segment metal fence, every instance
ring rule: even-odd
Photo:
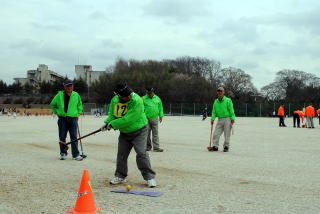
[[[277,111],[281,103],[233,103],[236,115],[242,117],[271,117],[277,114]],[[197,116],[201,115],[203,110],[207,108],[210,114],[212,109],[212,104],[186,103],[179,104],[169,103],[164,103],[163,107],[165,115],[176,116],[190,115]],[[93,103],[84,103],[84,112],[86,113],[93,114],[94,111],[98,109],[103,111],[103,115],[107,113],[110,105],[100,105]],[[288,104],[284,104],[285,112],[287,116],[292,116],[292,112],[296,110],[301,110],[308,105],[305,103],[296,104],[290,103]],[[320,104],[312,104],[316,109],[320,108]]]
[[[270,117],[275,116],[280,105],[280,103],[234,103],[234,109],[237,116],[248,117]],[[201,115],[203,110],[207,107],[208,111],[211,113],[212,108],[212,104],[197,104],[195,103],[191,104],[184,103],[182,104],[163,104],[165,114],[170,115]],[[290,103],[288,104],[284,104],[285,111],[286,115],[291,116],[293,111],[297,110],[301,110],[307,106],[305,103],[299,104],[294,104]],[[320,108],[319,104],[312,105],[316,108]]]

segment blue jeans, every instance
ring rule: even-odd
[[[67,117],[59,117],[58,121],[59,135],[59,140],[62,142],[66,142],[66,139],[68,131],[69,131],[70,139],[73,140],[77,139],[77,129],[78,127],[77,118]],[[72,156],[75,157],[79,156],[78,143],[78,141],[71,143]],[[60,155],[64,154],[66,155],[68,154],[64,147],[59,144],[60,146]]]

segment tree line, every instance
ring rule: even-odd
[[[49,104],[54,95],[59,91],[63,89],[63,82],[69,77],[64,77],[63,79],[57,80],[50,82],[41,82],[38,86],[27,83],[24,85],[18,82],[15,82],[11,84],[6,84],[4,81],[0,80],[0,96],[4,96],[7,98],[3,100],[3,104],[23,104],[23,106],[30,106],[31,103],[38,104]],[[86,82],[82,79],[73,79],[75,87],[80,94],[86,93],[88,89]]]
[[[150,60],[132,60],[118,59],[113,67],[109,67],[107,73],[101,76],[99,80],[94,83],[92,87],[93,95],[96,103],[106,103],[114,96],[113,91],[115,84],[121,80],[125,80],[134,91],[141,95],[145,94],[146,88],[153,87],[165,103],[211,103],[215,95],[216,88],[220,86],[225,86],[227,90],[227,94],[235,99],[239,102],[251,102],[259,91],[253,85],[251,76],[247,74],[241,69],[231,67],[222,69],[220,62],[206,58],[194,57],[181,57],[174,60],[164,60],[160,61]]]
[[[113,91],[115,84],[121,80],[125,80],[132,89],[139,94],[144,95],[146,87],[153,87],[160,96],[164,103],[211,103],[216,95],[215,90],[220,86],[225,87],[227,96],[233,98],[234,103],[259,103],[264,102],[275,103],[313,103],[318,105],[320,100],[320,78],[313,74],[307,73],[303,71],[284,69],[277,72],[274,81],[258,90],[252,82],[252,77],[241,69],[232,67],[222,68],[220,62],[212,59],[185,56],[174,59],[156,60],[136,60],[132,59],[128,60],[120,58],[116,60],[115,64],[107,68],[105,73],[89,88],[85,81],[81,79],[74,79],[75,89],[78,92],[85,98],[85,102],[95,102],[101,104],[105,104],[109,102],[114,95]],[[8,85],[4,82],[0,80],[0,95],[11,94],[46,94],[52,96],[62,89],[62,82],[65,80],[60,80],[53,82],[43,82],[37,87],[27,84],[23,86],[19,83],[15,83]]]
[[[58,91],[63,89],[62,85],[65,80],[69,78],[67,77],[62,78],[64,79],[57,80],[50,82],[43,81],[37,86],[27,83],[23,85],[19,82],[15,82],[11,84],[6,84],[4,81],[0,80],[0,95],[27,95],[46,94],[44,95],[50,94],[54,94]],[[74,79],[73,81],[75,86],[79,92],[80,93],[84,93],[86,92],[88,87],[86,83],[83,79]]]

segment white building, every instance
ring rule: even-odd
[[[25,78],[14,78],[14,79],[16,83],[19,82],[23,85],[24,85],[27,83],[31,84],[32,85],[37,86],[42,82],[46,81],[47,82],[52,82],[56,80],[60,80],[64,77],[60,75],[55,72],[48,70],[48,66],[44,64],[39,64],[38,68],[35,70],[28,70],[27,73],[27,77]]]
[[[93,71],[91,65],[75,65],[75,69],[76,77],[77,79],[81,79],[80,78],[86,81],[87,85],[90,86],[96,81],[100,79],[99,78],[103,73],[104,75],[105,71]]]

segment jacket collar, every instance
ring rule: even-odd
[[[217,97],[218,101],[223,102],[224,101],[226,97],[224,95],[223,98],[221,100],[218,98]]]

